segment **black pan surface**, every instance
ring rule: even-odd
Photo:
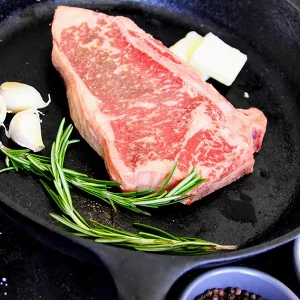
[[[248,55],[248,61],[232,87],[225,87],[212,80],[210,82],[237,108],[257,107],[264,112],[268,120],[268,126],[262,149],[256,156],[255,168],[253,173],[189,206],[179,205],[151,211],[152,217],[141,216],[121,209],[116,214],[105,204],[77,192],[73,193],[75,205],[82,214],[88,219],[92,218],[101,222],[121,228],[132,230],[131,223],[138,221],[162,228],[176,235],[198,237],[222,244],[237,244],[251,253],[252,246],[259,246],[290,233],[299,234],[300,214],[299,194],[300,166],[300,111],[299,107],[300,91],[300,71],[297,67],[300,46],[299,42],[300,22],[295,20],[300,15],[295,7],[285,1],[275,1],[276,6],[273,11],[267,8],[273,1],[263,1],[258,3],[230,1],[203,1],[199,4],[182,1],[141,1],[135,2],[75,1],[60,1],[63,4],[89,8],[113,15],[122,15],[133,19],[138,25],[169,47],[189,31],[194,30],[203,35],[209,32],[213,32],[225,41]],[[37,2],[33,1],[22,1],[24,7],[33,4],[5,17],[11,9],[0,6],[3,20],[0,24],[0,82],[9,81],[19,81],[32,85],[40,91],[45,100],[50,93],[53,102],[44,112],[42,127],[44,141],[46,149],[43,153],[48,154],[61,120],[64,116],[70,122],[66,96],[63,82],[51,63],[51,24],[54,10],[59,1]],[[49,223],[54,223],[48,212],[57,211],[51,200],[47,196],[36,178],[24,173],[11,172],[0,175],[0,190],[21,209],[27,211]],[[108,179],[102,159],[83,141],[70,150],[67,159],[67,166],[99,178]],[[16,147],[13,143],[7,140],[2,129],[0,136],[0,140],[10,147]],[[250,98],[244,98],[244,92],[249,92]],[[16,7],[20,8],[21,3],[17,3]],[[74,137],[80,137],[76,131]],[[221,252],[217,257],[223,257]],[[288,12],[290,19],[285,16]]]

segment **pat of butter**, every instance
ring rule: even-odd
[[[191,31],[182,39],[169,48],[172,53],[173,53],[184,61],[189,62],[192,56],[195,51],[200,45],[203,39],[201,35],[200,35],[194,31]],[[208,75],[204,74],[199,70],[197,72],[204,81],[206,81],[209,77]]]
[[[172,46],[169,48],[172,53],[173,53],[181,59],[186,62],[188,61],[188,51],[189,45],[185,37],[177,42]]]
[[[203,74],[207,74],[211,77],[225,85],[230,86],[236,78],[239,73],[247,60],[247,56],[236,49],[228,45],[219,38],[212,33],[208,33],[202,40],[200,44],[194,52],[189,62],[199,73]]]
[[[191,32],[190,32],[182,39],[169,48],[171,52],[172,52],[186,62],[190,62],[189,61],[192,55],[196,49],[199,45],[202,39],[202,36],[197,33],[193,31]]]
[[[200,45],[203,39],[203,37],[196,32],[194,31],[190,31],[185,37],[186,40],[189,46],[187,50],[187,62],[189,62],[194,52]]]

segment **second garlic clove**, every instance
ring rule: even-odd
[[[0,94],[3,98],[6,104],[7,110],[13,113],[17,113],[29,109],[40,109],[46,107],[50,103],[50,99],[47,103],[43,101],[40,93],[33,87],[29,85],[21,83],[15,82],[3,82],[0,87]]]
[[[7,110],[6,105],[4,101],[2,96],[0,94],[0,126],[4,128],[6,136],[9,138],[10,137],[8,132],[4,124],[5,118],[6,120]]]
[[[0,94],[0,125],[2,125],[6,118],[7,110],[6,105],[2,96]]]
[[[9,129],[10,138],[16,143],[21,146],[29,149],[35,152],[38,152],[45,148],[42,140],[41,129],[41,124],[38,111],[33,109],[29,109],[18,113],[13,117],[10,124]]]

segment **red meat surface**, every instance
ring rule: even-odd
[[[202,81],[193,68],[175,56],[160,42],[142,30],[130,19],[119,16],[115,17],[84,9],[60,6],[56,10],[52,27],[53,43],[52,60],[65,82],[71,117],[77,129],[83,137],[104,160],[108,172],[112,179],[122,183],[121,188],[125,191],[145,189],[157,189],[166,178],[175,162],[179,164],[169,186],[172,186],[185,178],[194,166],[206,182],[192,192],[197,196],[186,201],[187,205],[199,199],[253,171],[254,161],[254,153],[260,150],[266,127],[267,121],[263,113],[255,108],[245,109],[236,109],[209,84]]]

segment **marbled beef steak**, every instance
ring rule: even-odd
[[[173,185],[184,178],[194,165],[206,182],[195,191],[196,197],[187,201],[189,204],[253,171],[254,159],[253,154],[260,150],[266,128],[267,120],[261,111],[255,108],[245,109],[236,109],[209,84],[203,82],[190,66],[173,55],[162,43],[143,31],[132,20],[120,16],[114,17],[84,9],[60,6],[56,10],[52,27],[53,43],[52,62],[65,80],[71,117],[81,135],[100,155],[105,161],[108,172],[113,180],[121,182],[123,190],[128,191],[139,189],[158,188],[170,171],[175,162],[179,164],[170,184]]]

